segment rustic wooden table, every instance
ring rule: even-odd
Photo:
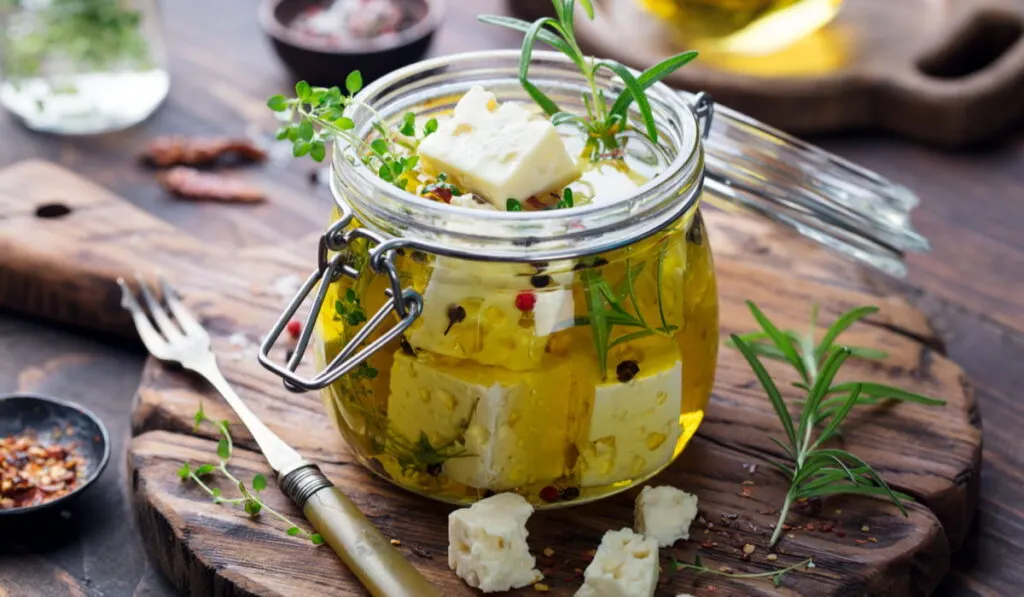
[[[940,153],[901,141],[864,135],[814,140],[821,145],[917,190],[923,203],[914,213],[915,226],[932,240],[932,253],[908,258],[910,273],[902,291],[931,317],[951,357],[965,368],[976,388],[984,422],[985,446],[979,512],[968,547],[958,554],[955,569],[941,588],[939,595],[1019,595],[1024,579],[1024,458],[1019,435],[1024,426],[1024,403],[1017,394],[1024,382],[1024,235],[1024,130],[1018,128],[998,144],[964,153]],[[146,123],[128,131],[99,138],[65,139],[32,134],[0,114],[0,167],[31,156],[59,162],[210,243],[238,246],[264,245],[316,231],[325,223],[329,197],[308,185],[309,166],[284,159],[272,162],[260,179],[275,198],[271,204],[254,210],[180,203],[168,198],[149,174],[134,166],[133,157],[153,135],[171,133],[241,134],[252,127],[272,130],[263,99],[289,87],[289,77],[263,38],[255,19],[255,2],[215,3],[179,0],[162,5],[169,46],[172,91],[165,105]],[[9,597],[58,596],[161,596],[174,594],[143,554],[127,502],[123,450],[129,434],[129,409],[143,359],[142,351],[0,312],[0,391],[34,391],[66,397],[92,407],[111,429],[115,457],[97,486],[55,526],[0,532],[0,576]],[[433,54],[518,45],[519,35],[476,24],[473,14],[507,10],[501,0],[478,0],[472,3],[450,3],[449,16],[433,47]]]

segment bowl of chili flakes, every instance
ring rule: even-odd
[[[89,487],[100,475],[109,461],[110,445],[108,433],[99,419],[92,413],[79,405],[52,397],[27,394],[0,396],[0,518],[37,511],[68,502]]]

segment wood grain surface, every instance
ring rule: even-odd
[[[670,84],[691,90],[710,92],[716,101],[795,134],[878,129],[919,141],[947,147],[967,145],[997,137],[1024,115],[1024,11],[1015,3],[990,0],[862,0],[844,2],[837,18],[819,31],[785,49],[761,57],[717,58],[712,53],[668,77]],[[577,33],[586,50],[643,69],[675,53],[692,49],[670,26],[643,9],[641,0],[598,0],[598,17],[592,22],[580,14],[576,20]]]
[[[335,466],[327,474],[391,536],[435,556],[413,556],[416,564],[447,594],[472,594],[446,567],[446,506],[434,504],[378,480],[358,466],[323,412],[317,394],[291,394],[256,364],[252,350],[287,298],[274,290],[282,279],[304,275],[315,252],[297,253],[297,247],[253,248],[234,253],[206,247],[112,194],[42,161],[24,162],[0,171],[0,248],[7,257],[0,275],[4,307],[71,325],[125,334],[115,283],[117,276],[166,276],[210,329],[223,370],[258,416],[307,457]],[[946,399],[950,403],[940,410],[914,405],[865,411],[852,418],[844,438],[846,447],[874,464],[892,485],[918,499],[910,517],[904,520],[892,506],[876,500],[827,500],[824,517],[810,516],[800,524],[833,524],[848,534],[796,531],[779,546],[787,558],[821,558],[816,572],[794,575],[786,588],[801,595],[928,595],[946,573],[950,552],[961,545],[975,507],[981,444],[980,421],[968,382],[958,367],[945,358],[924,317],[901,298],[868,293],[849,278],[831,279],[829,265],[840,259],[793,235],[780,232],[743,237],[748,217],[718,211],[709,216],[709,236],[725,238],[717,263],[723,333],[747,331],[753,326],[743,301],[754,299],[780,326],[801,327],[814,303],[822,305],[824,322],[854,305],[878,303],[882,312],[848,334],[850,343],[887,350],[891,356],[883,365],[859,362],[848,373]],[[173,471],[185,461],[197,464],[212,457],[215,438],[211,429],[194,433],[192,416],[201,401],[212,418],[235,420],[228,408],[194,379],[150,359],[144,370],[133,415],[134,439],[127,452],[135,507],[147,549],[174,583],[190,595],[301,595],[330,586],[336,594],[362,594],[353,578],[324,550],[296,549],[268,559],[287,538],[246,521],[238,512],[211,504],[202,493],[178,480]],[[736,527],[699,548],[703,560],[738,568],[743,544],[759,545],[762,555],[751,563],[771,570],[764,557],[773,505],[780,504],[786,487],[766,466],[752,475],[742,466],[764,455],[782,457],[768,438],[778,421],[739,354],[728,350],[720,359],[714,399],[693,450],[654,481],[687,488],[700,496],[705,519],[721,523],[725,515],[738,514]],[[635,490],[591,506],[541,515],[532,524],[535,552],[548,545],[577,563],[549,577],[553,594],[572,594],[580,583],[571,572],[608,529],[631,525]],[[769,594],[765,582],[717,583],[738,594]],[[749,262],[753,237],[776,247],[776,256]],[[40,217],[38,206],[58,202],[69,212],[58,218]],[[803,270],[793,271],[785,253],[810,255]],[[692,561],[699,540],[670,553]],[[255,453],[242,470],[270,473]],[[682,591],[693,580],[677,574],[667,585]],[[238,444],[253,449],[249,436],[239,428]],[[740,497],[744,481],[753,482],[751,497]],[[864,523],[876,531],[860,533]]]
[[[915,226],[932,241],[932,253],[908,256],[909,278],[900,284],[880,278],[847,262],[825,263],[775,245],[773,226],[752,221],[739,228],[751,262],[779,255],[792,268],[813,277],[835,269],[836,277],[903,295],[926,314],[949,355],[970,374],[984,418],[984,446],[978,511],[963,547],[954,556],[954,567],[934,594],[944,597],[1015,597],[1024,583],[1024,453],[1019,448],[1019,430],[1024,427],[1024,404],[1018,398],[1024,382],[1024,252],[1024,137],[1019,126],[1007,128],[999,139],[968,151],[942,153],[885,136],[814,137],[810,140],[916,190],[924,200],[913,216]],[[267,166],[233,173],[269,190],[272,201],[254,210],[178,203],[164,194],[148,172],[135,168],[133,158],[151,136],[170,133],[203,134],[271,133],[274,125],[262,104],[269,95],[287,90],[292,83],[258,30],[254,2],[216,3],[182,0],[162,5],[169,46],[172,87],[168,101],[149,122],[122,133],[100,137],[63,138],[32,134],[0,112],[0,166],[33,156],[53,160],[118,193],[145,211],[197,237],[203,245],[231,250],[302,238],[321,229],[328,196],[307,184],[310,166],[276,154]],[[179,594],[145,556],[124,488],[129,486],[126,464],[115,460],[95,487],[61,517],[0,528],[0,585],[7,595],[26,597],[62,595],[164,597]],[[48,393],[78,401],[92,408],[110,428],[115,452],[123,450],[129,434],[131,404],[143,356],[138,347],[104,334],[84,334],[0,310],[0,388]],[[508,12],[502,0],[482,0],[472,3],[449,3],[449,14],[432,50],[433,56],[466,50],[519,46],[519,35],[478,24],[474,14]],[[713,240],[718,255],[728,252],[723,233]]]

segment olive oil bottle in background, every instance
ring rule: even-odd
[[[662,20],[669,23],[688,47],[714,54],[761,55],[777,52],[814,33],[834,18],[843,0],[633,0]]]

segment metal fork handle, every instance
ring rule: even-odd
[[[279,476],[284,476],[301,467],[309,464],[302,456],[265,425],[244,403],[231,386],[217,365],[213,353],[208,353],[194,363],[182,363],[188,368],[205,378],[222,396],[248,430],[268,461]]]
[[[311,525],[374,597],[441,597],[439,593],[426,580],[349,498],[330,482],[317,466],[304,460],[296,451],[285,443],[248,409],[231,387],[216,364],[215,356],[211,353],[185,366],[206,379],[223,397],[249,431],[268,460],[276,470],[280,487],[302,512]]]

